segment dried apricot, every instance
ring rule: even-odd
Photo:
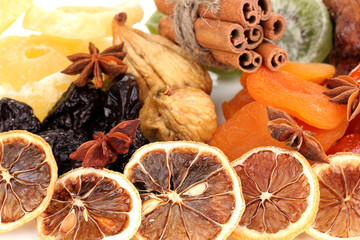
[[[292,62],[288,62],[288,63],[280,68],[280,70],[288,72],[293,74],[305,80],[316,83],[320,84],[324,82],[327,78],[329,78],[333,77],[335,73],[335,69],[333,65],[322,63],[308,63]],[[243,87],[246,87],[246,82],[249,75],[248,73],[242,73],[241,77],[240,78],[240,82]]]
[[[294,74],[283,71],[272,71],[264,67],[260,67],[258,71],[250,74],[247,81],[247,88],[251,96],[256,100],[263,104],[269,105],[282,110],[312,126],[322,129],[332,129],[338,126],[343,121],[346,116],[346,106],[329,102],[329,97],[328,97],[322,93],[328,89],[315,83],[310,82],[298,77]]]
[[[240,109],[244,106],[253,101],[255,100],[250,96],[250,95],[247,90],[247,89],[244,88],[237,93],[234,98],[227,102],[223,102],[222,106],[223,114],[226,120],[228,120]]]
[[[231,161],[241,156],[248,151],[256,147],[267,146],[276,146],[284,148],[290,148],[283,143],[279,142],[271,137],[270,133],[267,126],[268,120],[266,109],[266,106],[255,101],[248,104],[239,110],[227,121],[220,126],[215,133],[211,141],[211,145],[220,148]],[[326,151],[338,140],[343,136],[347,128],[348,124],[345,118],[337,127],[330,130],[319,129],[305,123],[300,120],[296,119],[297,123],[305,129],[303,130],[308,130],[314,133],[316,138],[323,147],[324,151]]]
[[[360,154],[360,134],[349,134],[345,136],[328,150],[327,154],[334,154],[338,152],[350,152]]]
[[[349,76],[353,78],[357,81],[360,82],[360,62],[349,74]]]

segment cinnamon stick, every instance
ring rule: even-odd
[[[198,12],[199,16],[212,19],[225,21],[238,23],[242,26],[253,26],[260,23],[260,13],[258,10],[257,4],[252,0],[223,0],[220,2],[221,10],[216,14],[210,11],[209,7],[201,6],[199,7]],[[167,15],[173,15],[174,11],[175,1],[171,2],[168,0],[155,0],[155,3],[159,11]]]
[[[254,50],[261,55],[263,60],[263,64],[271,70],[275,71],[277,70],[288,62],[288,56],[287,52],[278,46],[268,41],[265,40]]]
[[[274,13],[272,13],[269,19],[265,21],[262,21],[261,23],[264,29],[264,36],[268,39],[273,41],[277,41],[280,40],[284,33],[286,28],[286,23],[285,18],[281,15]]]
[[[262,63],[262,56],[257,53],[251,50],[245,50],[241,53],[235,53],[216,50],[212,50],[211,52],[213,56],[217,61],[234,67],[242,71],[247,72],[253,72],[257,70],[260,66]]]
[[[254,49],[261,44],[264,38],[264,34],[263,29],[260,25],[256,25],[252,27],[248,27],[244,28],[244,33],[245,33],[247,49]]]
[[[197,41],[202,47],[212,49],[235,52],[236,53],[242,52],[247,46],[245,37],[244,30],[240,25],[234,23],[203,18],[198,18],[194,23],[195,36]],[[159,34],[168,38],[175,42],[176,37],[173,20],[170,16],[165,16],[160,19],[159,24]]]
[[[272,5],[271,0],[255,0],[255,1],[257,8],[257,9],[260,14],[260,19],[261,21],[265,21],[269,19],[272,13]]]

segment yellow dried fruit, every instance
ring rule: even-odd
[[[140,124],[141,131],[145,137],[151,141],[158,141],[191,140],[201,142],[208,142],[216,130],[217,126],[217,118],[215,110],[215,106],[209,95],[200,89],[193,88],[189,87],[177,88],[165,86],[166,87],[155,87],[151,89],[140,112],[141,126]]]

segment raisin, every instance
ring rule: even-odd
[[[80,161],[70,159],[69,156],[72,152],[75,152],[80,145],[85,142],[91,140],[85,132],[81,130],[68,130],[58,129],[56,130],[50,130],[39,133],[40,136],[43,137],[46,142],[48,142],[51,147],[56,161],[58,166],[58,174],[60,175],[71,170],[75,168],[81,167],[82,162]]]
[[[72,83],[67,90],[58,101],[55,105],[49,112],[48,116],[44,119],[43,124],[43,130],[60,129],[68,130],[83,129],[87,129],[87,126],[94,113],[99,106],[99,102],[100,90],[95,89],[95,86],[91,83],[90,83],[83,87],[79,88]]]
[[[140,103],[138,96],[138,86],[136,80],[134,76],[130,74],[122,74],[115,78],[105,81],[102,89],[103,93],[101,97],[100,104],[101,106],[95,116],[90,127],[92,135],[100,131],[106,133],[108,132],[119,123],[127,120],[131,120],[135,119],[139,117]]]
[[[137,133],[135,142],[134,143],[130,148],[128,153],[124,154],[118,154],[117,156],[117,160],[114,162],[105,167],[111,170],[117,171],[121,173],[123,173],[126,165],[129,161],[134,152],[138,149],[144,145],[148,144],[149,142],[141,133],[139,129],[137,129]]]
[[[16,100],[8,98],[0,98],[0,132],[3,132],[13,130],[25,130],[34,133],[40,132],[41,124],[38,118],[34,115],[33,110],[30,106],[24,103],[16,101]]]

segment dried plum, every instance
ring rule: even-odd
[[[106,166],[106,168],[123,173],[124,169],[126,165],[129,161],[134,152],[138,149],[144,145],[148,144],[149,142],[141,133],[139,129],[137,129],[137,133],[135,142],[130,148],[128,153],[126,154],[118,154],[117,159],[116,161]]]
[[[60,175],[73,169],[81,166],[82,162],[80,161],[70,159],[69,156],[72,152],[75,152],[80,145],[85,142],[91,140],[85,132],[81,130],[68,130],[59,129],[55,130],[50,130],[39,133],[40,136],[44,138],[46,142],[48,142],[51,147],[56,161],[58,166],[58,174]]]
[[[43,130],[58,129],[72,130],[79,129],[86,129],[88,124],[94,113],[99,106],[99,102],[100,90],[96,89],[94,85],[90,83],[83,87],[79,88],[72,83],[67,90],[58,101],[55,105],[49,112],[48,116],[44,119],[43,124]]]
[[[13,130],[25,130],[34,133],[40,132],[41,124],[38,118],[34,115],[33,110],[30,106],[24,103],[16,101],[16,100],[8,98],[0,98],[0,132],[3,132]]]
[[[103,91],[100,102],[101,102],[100,107],[98,111],[95,115],[96,116],[92,122],[91,127],[90,126],[93,135],[100,131],[105,132],[105,133],[109,131],[119,123],[128,120],[139,118],[140,103],[138,95],[138,86],[136,80],[134,76],[130,74],[122,74],[117,77],[104,82]]]

